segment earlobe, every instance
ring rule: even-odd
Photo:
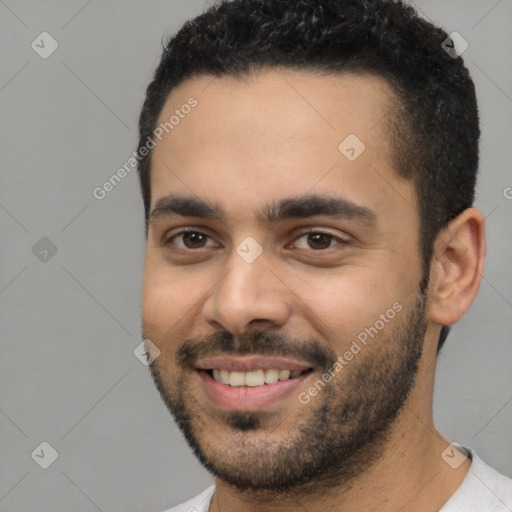
[[[468,208],[449,223],[447,227],[440,232],[434,243],[434,256],[431,268],[430,302],[429,315],[430,320],[441,325],[451,325],[457,322],[468,310],[475,298],[481,282],[486,250],[485,227],[485,220],[481,211],[475,208]]]

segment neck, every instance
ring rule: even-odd
[[[298,506],[310,512],[346,511],[363,510],[370,512],[437,512],[461,484],[471,465],[469,458],[456,469],[452,469],[441,456],[442,452],[451,443],[434,428],[432,417],[432,398],[433,380],[432,363],[423,359],[416,383],[423,382],[423,386],[415,386],[387,437],[380,456],[372,464],[359,474],[328,487],[309,485],[307,489],[295,489],[287,493],[279,494],[256,491],[244,492],[216,480],[216,486],[209,512],[233,512],[243,510],[249,512],[267,512],[270,503],[273,511],[278,512],[296,511]],[[375,447],[369,446],[369,451]]]

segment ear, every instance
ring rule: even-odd
[[[434,255],[432,265],[429,291],[430,297],[429,319],[441,325],[451,325],[459,321],[469,308],[476,297],[481,281],[486,251],[485,220],[481,211],[475,208],[468,208],[449,223],[447,227],[440,232],[434,243]]]

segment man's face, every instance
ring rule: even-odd
[[[300,71],[264,71],[247,79],[201,77],[188,80],[172,91],[159,119],[162,124],[179,113],[179,119],[153,150],[151,178],[152,203],[143,282],[143,334],[161,350],[151,369],[157,388],[201,462],[218,477],[240,488],[284,489],[358,472],[380,455],[386,436],[414,381],[426,328],[425,299],[419,292],[422,265],[418,247],[419,218],[413,184],[398,177],[393,168],[385,117],[391,108],[390,91],[383,79],[351,75],[319,77]],[[193,109],[183,108],[193,97],[198,103]],[[192,201],[207,203],[211,207],[199,209]]]

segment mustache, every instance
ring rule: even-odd
[[[177,352],[177,363],[187,369],[195,369],[195,364],[199,359],[221,355],[230,355],[234,356],[247,355],[262,355],[280,357],[286,357],[301,360],[310,363],[312,367],[326,369],[334,365],[337,358],[333,350],[324,346],[315,338],[310,338],[305,341],[290,339],[277,333],[261,332],[253,332],[236,337],[228,332],[220,332],[198,339],[187,338]]]

